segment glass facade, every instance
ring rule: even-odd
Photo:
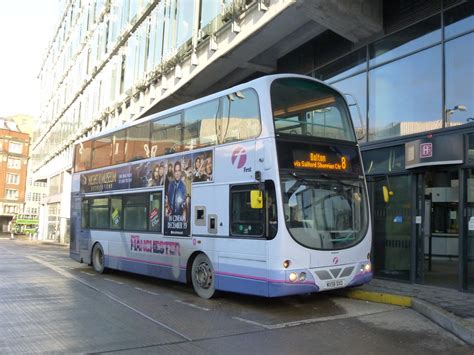
[[[41,112],[38,129],[34,136],[33,163],[35,169],[39,168],[47,156],[55,153],[77,139],[86,135],[85,129],[91,128],[101,121],[100,130],[115,123],[104,118],[138,90],[159,71],[165,70],[169,63],[176,63],[177,58],[189,54],[193,37],[201,38],[200,33],[211,35],[226,23],[224,10],[228,7],[234,11],[245,11],[241,1],[216,0],[199,2],[200,7],[195,7],[195,0],[168,0],[164,1],[140,0],[112,0],[89,1],[75,0],[63,3],[63,19],[48,50],[39,76],[41,84]]]
[[[474,81],[471,79],[474,78],[474,33],[470,33],[446,42],[445,47],[446,75],[446,120],[451,124],[461,124],[474,121]]]
[[[361,47],[348,47],[343,39],[333,38],[331,43],[326,42],[328,35],[324,34],[313,40],[313,48],[318,49],[323,43],[334,48],[328,50],[336,55],[329,59],[327,53],[316,52],[307,60],[315,64],[315,68],[307,73],[334,86],[344,93],[351,94],[356,100],[361,111],[362,121],[355,109],[352,114],[360,142],[375,141],[427,131],[440,128],[456,126],[474,121],[474,82],[468,79],[474,76],[474,4],[470,1],[442,9],[440,1],[424,11],[427,15],[420,14],[411,8],[413,21],[404,13],[404,6],[417,6],[399,2],[392,2],[386,7],[395,7],[400,13],[396,16],[389,12],[384,13],[384,24],[386,29],[398,29],[380,39]],[[280,60],[280,71],[286,71],[286,60]],[[310,52],[307,44],[299,49],[306,53]]]
[[[375,140],[416,133],[442,127],[441,94],[441,46],[436,46],[412,55],[373,69],[369,71],[369,105],[368,109],[369,123],[369,140]]]

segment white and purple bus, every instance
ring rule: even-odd
[[[90,264],[99,273],[114,269],[190,283],[200,297],[209,298],[218,290],[272,297],[321,291],[364,284],[372,278],[370,257],[371,245],[371,230],[366,186],[359,148],[347,103],[338,91],[317,80],[302,75],[282,74],[263,77],[84,139],[76,144],[72,185],[71,235],[70,254],[75,260]]]

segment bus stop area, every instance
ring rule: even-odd
[[[348,290],[339,291],[338,293],[347,297],[388,304],[400,305],[406,307],[410,307],[416,311],[462,339],[469,344],[474,345],[474,294],[470,293],[462,292],[452,289],[422,285],[404,283],[378,279],[373,279],[369,284]]]

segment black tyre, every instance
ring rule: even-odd
[[[96,243],[93,248],[92,253],[92,258],[91,256],[92,262],[92,266],[95,271],[100,274],[102,274],[106,272],[105,263],[105,258],[102,246],[101,247],[100,243]]]
[[[214,270],[212,264],[209,259],[205,254],[198,254],[194,260],[192,266],[191,274],[192,282],[196,294],[203,298],[208,299],[212,297],[215,293],[215,279]]]

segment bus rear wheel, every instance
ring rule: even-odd
[[[212,264],[209,259],[205,254],[198,254],[194,260],[192,266],[191,275],[192,279],[192,283],[196,294],[202,298],[209,299],[214,295],[215,291],[215,283],[214,270]]]
[[[92,264],[93,268],[97,273],[102,274],[106,272],[105,263],[105,259],[103,249],[100,243],[96,243],[93,248],[92,253]]]

